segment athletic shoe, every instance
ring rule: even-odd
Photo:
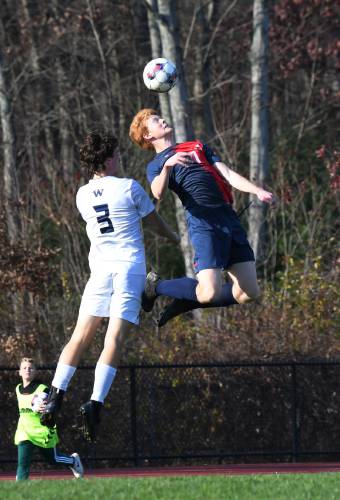
[[[158,326],[161,327],[165,325],[168,321],[179,315],[197,308],[201,308],[203,304],[201,304],[196,301],[175,298],[164,310],[158,322]]]
[[[84,470],[80,457],[78,453],[74,453],[71,455],[74,459],[74,463],[70,468],[76,479],[82,478],[84,474]]]
[[[98,427],[100,423],[100,413],[103,403],[91,400],[82,405],[80,408],[80,411],[83,417],[83,433],[86,440],[91,442],[95,441]]]
[[[43,412],[40,416],[40,420],[41,424],[46,426],[50,428],[54,427],[56,423],[56,416],[60,409],[62,404],[63,396],[65,391],[56,388],[52,386],[50,390],[46,401],[46,405]]]
[[[151,312],[157,297],[156,289],[157,285],[160,280],[159,276],[155,271],[150,271],[146,278],[145,288],[142,294],[142,303],[141,301],[142,309],[146,312]]]

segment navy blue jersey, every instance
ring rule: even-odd
[[[147,177],[150,184],[160,174],[167,159],[178,152],[186,152],[191,156],[192,160],[189,166],[175,165],[171,170],[169,177],[169,188],[178,195],[185,209],[189,210],[196,207],[217,208],[233,202],[230,185],[220,174],[213,164],[221,161],[220,157],[214,153],[212,149],[198,141],[191,141],[172,146],[157,154],[147,166]]]

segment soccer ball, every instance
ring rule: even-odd
[[[143,79],[145,84],[148,89],[153,91],[162,93],[167,92],[176,84],[177,78],[177,72],[175,64],[169,60],[164,58],[157,58],[148,62],[145,67],[143,73]]]
[[[32,400],[31,405],[33,412],[38,412],[40,406],[43,401],[47,399],[48,395],[47,393],[43,392],[41,393],[35,394]]]

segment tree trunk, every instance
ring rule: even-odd
[[[6,72],[4,60],[0,50],[0,109],[3,149],[3,188],[4,206],[6,217],[8,241],[13,246],[21,239],[21,233],[19,211],[19,194],[17,181],[16,168],[15,135],[11,111],[11,105],[6,78]],[[23,320],[24,316],[23,311],[23,295],[18,292],[14,291],[11,296],[13,311],[13,324],[15,332],[19,334],[23,332]]]
[[[179,77],[177,83],[169,94],[170,103],[176,142],[183,142],[193,139],[193,132],[192,125],[188,107],[187,86],[186,85],[182,62],[182,56],[180,48],[179,32],[175,6],[173,0],[158,0],[158,25],[162,42],[163,56],[175,63]]]
[[[162,42],[159,29],[157,22],[158,11],[157,0],[145,0],[149,7],[147,11],[148,17],[148,24],[150,37],[152,57],[153,59],[157,58],[162,57],[163,52],[162,47]],[[173,122],[171,114],[170,102],[168,93],[159,93],[159,99],[161,114],[166,120],[169,124]]]
[[[4,60],[0,51],[0,110],[4,161],[3,176],[3,180],[4,206],[6,214],[8,233],[8,237],[10,244],[14,245],[19,240],[20,234],[20,226],[18,208],[19,210],[19,201],[16,171],[15,136],[14,127],[12,121],[11,106],[6,77],[6,72]]]
[[[180,49],[178,26],[175,8],[173,0],[158,0],[158,11],[153,13],[157,19],[157,23],[160,35],[162,50],[162,56],[170,60],[175,63],[179,76],[177,83],[173,89],[169,93],[170,109],[176,142],[184,142],[193,138],[193,133],[191,121],[188,108],[187,89],[182,66],[182,57]],[[186,274],[189,276],[194,276],[193,265],[193,252],[188,235],[184,210],[179,199],[175,195],[176,217],[181,239],[181,248],[185,264]]]
[[[72,179],[74,168],[74,157],[73,140],[70,127],[70,119],[69,121],[70,112],[67,101],[67,86],[66,88],[67,77],[64,71],[61,60],[58,57],[56,61],[56,77],[57,83],[59,104],[58,108],[59,112],[60,148],[60,160],[64,182],[69,183]]]
[[[253,41],[251,51],[252,103],[251,140],[250,151],[250,177],[251,181],[263,186],[265,182],[268,172],[268,81],[267,59],[268,51],[268,16],[265,4],[265,0],[254,0],[253,21]],[[260,262],[264,257],[264,239],[266,209],[265,204],[259,201],[256,196],[251,196],[252,204],[249,210],[249,239],[254,251],[256,257]]]
[[[33,109],[37,115],[41,117],[42,123],[42,128],[47,150],[51,158],[55,157],[53,138],[52,132],[49,126],[48,119],[46,115],[46,97],[43,88],[43,80],[41,76],[42,72],[39,57],[38,43],[34,34],[33,28],[34,24],[27,0],[22,0],[22,15],[27,27],[27,36],[29,37],[30,49],[30,71],[32,72],[33,80],[27,88],[27,104],[32,108],[26,111],[28,121],[31,117]],[[35,170],[37,165],[35,148],[38,143],[43,144],[44,142],[39,135],[39,130],[35,130],[32,124],[28,124],[31,129],[30,133],[32,145],[31,149],[32,153],[31,156],[32,172]],[[49,180],[54,176],[54,167],[49,160],[42,162]]]
[[[204,4],[202,0],[198,0],[196,6],[197,13],[196,13],[199,26],[198,37],[198,45],[195,51],[195,75],[193,92],[194,102],[194,124],[197,135],[201,140],[206,141],[212,138],[214,134],[214,128],[211,110],[210,95],[210,54],[202,56],[205,52],[205,47],[208,47],[211,35],[210,20],[213,15],[215,6],[215,2],[210,2],[208,6]]]

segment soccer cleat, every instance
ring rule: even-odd
[[[193,301],[184,299],[179,299],[175,298],[164,310],[158,322],[158,326],[161,327],[165,325],[168,321],[179,315],[192,310],[202,307],[202,304],[198,303],[197,301]]]
[[[80,408],[80,411],[83,417],[83,433],[86,440],[91,442],[95,441],[98,427],[100,423],[100,413],[103,403],[91,400],[82,405]]]
[[[46,401],[46,405],[43,412],[40,417],[41,424],[46,426],[50,428],[54,427],[56,423],[56,415],[60,409],[62,404],[63,396],[65,391],[56,388],[52,386],[49,393]]]
[[[71,455],[74,459],[74,463],[70,468],[76,479],[82,478],[84,474],[84,470],[80,457],[78,453],[74,453]]]
[[[156,289],[157,285],[160,280],[159,276],[155,271],[150,271],[146,278],[145,288],[142,294],[142,309],[146,312],[151,312],[157,297]]]

